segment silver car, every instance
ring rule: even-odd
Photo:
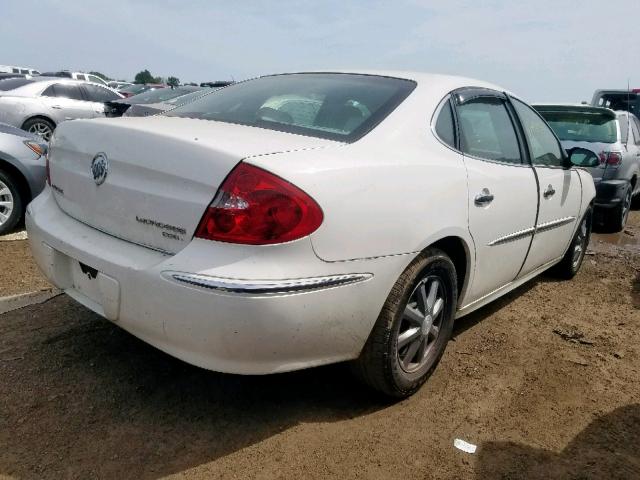
[[[102,117],[105,111],[104,102],[119,99],[123,96],[110,88],[93,83],[61,78],[14,78],[0,81],[0,121],[39,135],[48,142],[57,124],[70,119]]]
[[[539,105],[534,106],[547,121],[559,138],[564,148],[582,147],[594,151],[600,157],[600,166],[588,169],[593,176],[596,189],[594,223],[607,231],[616,232],[624,229],[631,207],[640,203],[640,123],[634,115],[626,111],[616,111],[606,108],[583,105]]]
[[[6,233],[15,227],[22,218],[27,204],[43,190],[45,184],[46,172],[45,157],[47,146],[39,137],[12,126],[0,123],[0,234]]]

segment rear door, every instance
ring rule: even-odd
[[[508,108],[506,96],[499,92],[483,89],[465,89],[454,93],[457,121],[460,134],[460,147],[463,153],[468,179],[469,230],[475,245],[477,261],[473,279],[468,295],[471,303],[512,282],[518,274],[525,260],[534,229],[538,205],[535,175],[524,154],[523,145],[519,139],[514,125],[512,112]]]
[[[525,137],[529,155],[537,177],[540,203],[535,233],[528,256],[519,276],[526,275],[537,268],[563,256],[573,235],[580,211],[582,187],[577,171],[565,168],[561,144],[551,129],[538,113],[526,104],[514,98],[510,98],[513,106],[518,115]]]
[[[41,101],[50,109],[50,113],[54,119],[58,123],[62,121],[80,118],[93,118],[95,115],[93,108],[85,99],[80,84],[59,83],[51,85],[44,90],[41,95]]]

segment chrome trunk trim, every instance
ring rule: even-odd
[[[295,279],[271,280],[248,280],[217,277],[199,274],[166,271],[161,273],[165,277],[185,284],[210,290],[239,294],[260,295],[288,294],[333,287],[356,283],[368,280],[374,276],[370,273],[348,274],[326,276]]]

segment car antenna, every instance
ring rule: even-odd
[[[625,147],[628,152],[628,146],[629,138],[632,134],[631,129],[631,122],[630,111],[631,107],[630,86],[630,80],[628,77],[627,82],[627,102],[628,100],[627,107],[627,119],[628,123],[627,130],[627,140],[625,146]]]

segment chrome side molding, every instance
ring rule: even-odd
[[[204,289],[237,294],[262,295],[289,294],[334,287],[366,281],[374,276],[369,273],[346,274],[294,279],[272,280],[248,280],[236,279],[181,272],[166,271],[161,274],[166,278],[189,285],[199,287]]]
[[[573,222],[577,218],[574,216],[570,216],[539,224],[535,228],[533,227],[529,228],[506,235],[498,238],[488,243],[488,246],[494,246],[499,245],[520,239],[534,234],[551,230]]]

